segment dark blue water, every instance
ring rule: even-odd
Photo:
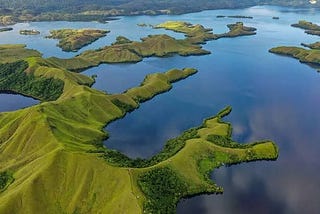
[[[226,25],[240,20],[234,19],[217,19],[215,15],[247,15],[255,18],[242,20],[246,25],[258,28],[257,35],[208,42],[203,48],[212,51],[212,55],[185,57],[176,56],[168,58],[149,58],[137,64],[105,65],[90,69],[83,73],[90,75],[98,74],[97,83],[92,87],[112,93],[118,93],[140,84],[146,74],[165,71],[172,68],[194,67],[200,70],[197,74],[185,80],[176,83],[170,92],[157,96],[152,100],[142,104],[139,109],[129,114],[123,119],[112,123],[106,129],[110,134],[110,138],[105,143],[108,147],[117,149],[132,157],[149,157],[160,151],[166,140],[179,135],[183,130],[199,125],[203,119],[213,115],[227,105],[231,105],[234,111],[225,119],[233,123],[233,139],[243,142],[270,139],[274,140],[280,147],[280,158],[275,162],[259,162],[239,165],[228,168],[221,168],[212,173],[214,180],[225,189],[224,195],[198,196],[181,202],[178,206],[178,213],[294,213],[320,213],[320,189],[318,185],[320,178],[320,164],[318,156],[320,149],[320,113],[320,77],[316,70],[291,58],[278,56],[268,53],[269,48],[281,45],[292,45],[299,46],[301,42],[308,43],[319,41],[320,37],[304,34],[302,30],[289,26],[303,19],[316,22],[320,19],[319,11],[308,9],[293,9],[274,7],[255,7],[241,10],[219,10],[175,16],[148,16],[124,17],[119,20],[104,25],[96,23],[71,23],[75,27],[93,27],[109,29],[111,33],[106,37],[81,50],[98,47],[112,43],[117,35],[124,35],[134,40],[152,33],[169,33],[173,36],[183,38],[181,34],[138,27],[138,23],[156,24],[168,20],[180,20],[198,23],[211,28],[217,33],[227,31]],[[1,34],[0,43],[12,43],[18,39],[29,46],[45,52],[45,56],[68,57],[78,53],[64,53],[55,47],[56,41],[41,38],[38,45],[36,37],[10,39],[14,31]],[[45,34],[52,28],[71,27],[68,22],[28,23],[29,28],[36,28]],[[279,16],[280,20],[273,20],[272,16]],[[3,40],[2,35],[8,35]],[[15,28],[22,27],[18,24]]]
[[[12,111],[27,107],[34,105],[39,103],[39,101],[32,98],[16,94],[0,94],[0,112],[5,112]]]

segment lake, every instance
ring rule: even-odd
[[[169,20],[179,20],[201,24],[217,33],[228,31],[226,25],[238,21],[243,21],[245,25],[257,28],[257,35],[248,37],[228,38],[208,42],[204,48],[213,52],[209,55],[184,57],[176,56],[165,58],[148,58],[139,63],[104,65],[84,71],[88,75],[97,74],[96,84],[92,87],[112,93],[118,93],[140,84],[147,73],[162,72],[172,68],[194,67],[200,70],[197,74],[175,84],[170,92],[159,95],[122,119],[111,123],[106,129],[110,134],[110,138],[104,142],[107,147],[117,149],[131,157],[150,157],[160,151],[167,139],[178,136],[183,130],[200,125],[204,118],[214,115],[225,106],[229,105],[233,106],[233,111],[225,120],[233,123],[233,138],[243,143],[265,139],[273,139],[280,148],[280,155],[277,161],[248,163],[219,169],[212,173],[212,179],[226,191],[221,195],[205,195],[182,200],[178,206],[178,213],[233,213],[237,214],[248,213],[304,213],[317,214],[320,209],[320,189],[318,185],[320,178],[320,164],[318,156],[320,149],[320,113],[320,77],[316,70],[291,58],[283,57],[268,53],[269,48],[281,45],[290,45],[299,46],[301,42],[308,43],[319,41],[319,37],[306,34],[300,29],[289,26],[303,19],[317,23],[320,17],[319,11],[311,9],[293,9],[280,7],[260,6],[245,9],[233,10],[217,10],[174,16],[148,16],[122,17],[118,20],[104,24],[93,22],[77,22],[73,23],[61,22],[23,23],[12,26],[15,31],[0,33],[0,43],[25,43],[29,47],[41,51],[45,57],[54,56],[65,58],[74,56],[85,50],[101,47],[112,43],[119,34],[134,40],[152,34],[166,33],[177,38],[183,38],[182,34],[174,33],[169,31],[138,27],[138,23],[156,24]],[[57,41],[43,38],[52,29],[66,28],[67,27],[81,28],[86,27],[112,30],[110,34],[75,53],[65,53],[55,46]],[[42,33],[37,36],[22,36],[18,34],[19,29],[36,29]],[[253,16],[253,19],[216,18],[217,15],[240,15]],[[0,102],[11,99],[14,95],[7,97],[0,96]],[[272,19],[273,16],[279,16],[279,20]]]

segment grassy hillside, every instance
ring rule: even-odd
[[[18,60],[22,60],[28,57],[32,57],[32,56],[36,57],[40,57],[42,55],[37,51],[29,49],[25,49],[25,45],[0,45],[0,63],[7,63],[14,62]]]
[[[2,47],[3,63],[14,59],[12,53],[15,49],[20,49],[16,56],[17,60],[23,59],[27,64],[27,68],[20,71],[35,78],[54,79],[63,82],[63,91],[57,100],[46,102],[27,108],[12,112],[4,112],[0,114],[0,213],[97,213],[139,213],[158,210],[165,213],[174,212],[177,201],[182,197],[195,194],[219,192],[223,191],[208,179],[208,172],[224,163],[229,164],[264,159],[276,159],[278,154],[276,146],[271,142],[256,143],[242,148],[235,148],[229,145],[230,140],[231,126],[220,119],[232,110],[228,108],[216,116],[205,121],[202,126],[186,132],[181,136],[168,142],[161,153],[153,158],[153,162],[143,161],[149,163],[148,167],[140,166],[125,166],[126,161],[137,164],[135,160],[118,158],[125,156],[103,147],[102,142],[108,135],[102,130],[105,125],[124,116],[127,112],[138,108],[140,104],[158,94],[170,90],[173,82],[186,78],[196,73],[196,69],[171,70],[164,73],[157,73],[148,75],[140,86],[130,89],[122,94],[109,95],[91,88],[93,79],[80,74],[68,71],[58,59],[42,59],[39,53],[26,49],[21,46],[12,46],[13,50],[7,47]],[[225,137],[227,144],[223,145],[207,137],[211,135]],[[155,177],[159,179],[155,183],[150,181]],[[167,193],[157,195],[155,190]],[[170,193],[169,188],[176,191]],[[18,61],[13,63],[26,64]]]

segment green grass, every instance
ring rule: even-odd
[[[102,130],[106,124],[116,119],[123,117],[126,112],[125,106],[139,107],[139,103],[133,99],[135,93],[129,94],[108,95],[88,87],[93,80],[80,74],[70,72],[50,60],[43,59],[39,57],[26,58],[29,65],[25,72],[36,77],[61,79],[64,83],[64,89],[62,94],[56,101],[44,102],[38,105],[14,112],[0,113],[0,171],[11,171],[15,181],[0,194],[0,213],[35,213],[39,211],[46,213],[95,213],[99,212],[126,213],[140,213],[142,208],[139,200],[135,197],[131,183],[132,177],[127,169],[112,166],[100,157],[99,153],[92,152],[100,148],[104,150],[101,143],[108,135]],[[148,79],[153,81],[144,84],[152,88],[155,94],[163,92],[163,88],[157,89],[157,80],[151,74]],[[178,80],[176,71],[164,76],[166,80],[174,82]],[[182,79],[194,73],[193,69],[179,70]],[[144,100],[152,97],[155,95],[149,94]],[[172,87],[166,84],[166,91]],[[154,76],[161,76],[161,74],[154,74]],[[21,204],[16,203],[23,200]]]

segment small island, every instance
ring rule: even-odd
[[[214,40],[226,37],[234,37],[250,35],[255,35],[256,33],[256,28],[244,26],[242,22],[237,22],[234,24],[228,24],[227,27],[229,28],[229,32],[228,32],[221,34],[213,34],[211,29],[204,28],[202,25],[193,25],[189,23],[185,22],[177,21],[167,21],[167,22],[157,25],[153,28],[162,28],[176,32],[184,33],[187,38],[185,39],[191,43],[196,44],[202,44],[207,41]]]
[[[137,26],[142,27],[147,27],[148,25],[144,23],[138,23]]]
[[[225,16],[227,15],[217,15],[216,18],[231,18],[246,19],[253,19],[253,17],[251,16],[237,15],[231,15]]]
[[[40,34],[40,32],[36,30],[32,29],[33,30],[21,30],[18,32],[22,35],[36,35]]]
[[[4,32],[11,31],[14,29],[11,27],[3,27],[5,28],[0,28],[0,32]]]
[[[317,35],[320,36],[320,26],[311,22],[306,21],[304,20],[300,20],[298,23],[290,25],[293,27],[300,28],[305,30],[305,33],[313,35]]]
[[[107,35],[110,31],[106,30],[90,29],[62,29],[58,30],[54,30],[50,31],[50,35],[45,38],[57,39],[60,41],[59,42],[57,46],[61,48],[63,51],[70,52],[75,52],[82,48],[83,47],[92,43],[100,38],[101,38]]]

